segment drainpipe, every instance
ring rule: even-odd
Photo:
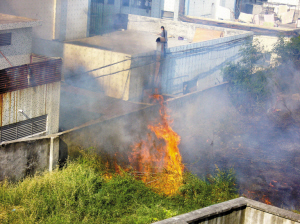
[[[49,171],[52,172],[53,168],[53,164],[54,158],[53,160],[54,152],[54,139],[57,137],[51,137],[50,141],[50,145],[49,160]]]

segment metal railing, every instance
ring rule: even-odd
[[[0,70],[0,94],[23,89],[36,86],[54,82],[60,81],[61,77],[62,59],[48,59],[48,60],[36,62],[19,66],[12,67]]]

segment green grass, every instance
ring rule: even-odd
[[[171,197],[159,194],[149,188],[141,181],[137,180],[129,174],[125,173],[121,175],[113,174],[111,179],[106,178],[107,170],[99,157],[92,154],[83,153],[76,159],[68,162],[64,168],[49,172],[38,174],[33,177],[28,177],[21,181],[16,183],[10,183],[6,181],[0,184],[0,223],[149,223],[164,219],[187,212],[237,197],[235,185],[235,179],[232,171],[228,172],[223,172],[219,170],[216,176],[212,177],[207,180],[202,180],[188,173],[185,174],[184,180],[184,184],[180,190],[179,194]]]

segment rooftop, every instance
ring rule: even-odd
[[[2,14],[0,12],[0,30],[5,30],[22,28],[33,27],[42,25],[42,21],[28,18],[15,16],[14,15]]]
[[[106,50],[132,55],[144,53],[156,50],[157,45],[155,40],[160,36],[156,33],[142,31],[130,30],[125,30],[123,31],[117,31],[99,36],[95,36],[91,37],[68,42],[68,43],[97,48],[101,49]],[[168,37],[168,47],[175,47],[190,44],[189,40],[178,40],[178,38],[172,38]]]

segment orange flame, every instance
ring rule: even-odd
[[[269,197],[267,197],[264,195],[263,194],[262,201],[264,203],[269,205],[273,205],[272,204],[268,198]]]
[[[152,131],[155,135],[149,133],[148,136],[147,141],[142,141],[133,147],[133,151],[129,158],[129,161],[133,167],[137,170],[136,175],[139,175],[140,179],[157,190],[167,195],[171,195],[176,193],[182,184],[184,167],[178,146],[180,142],[180,136],[172,129],[167,110],[164,104],[164,98],[160,95],[157,94],[152,97],[159,102],[161,107],[159,111],[160,115],[160,121],[155,125],[148,125],[148,129]]]

